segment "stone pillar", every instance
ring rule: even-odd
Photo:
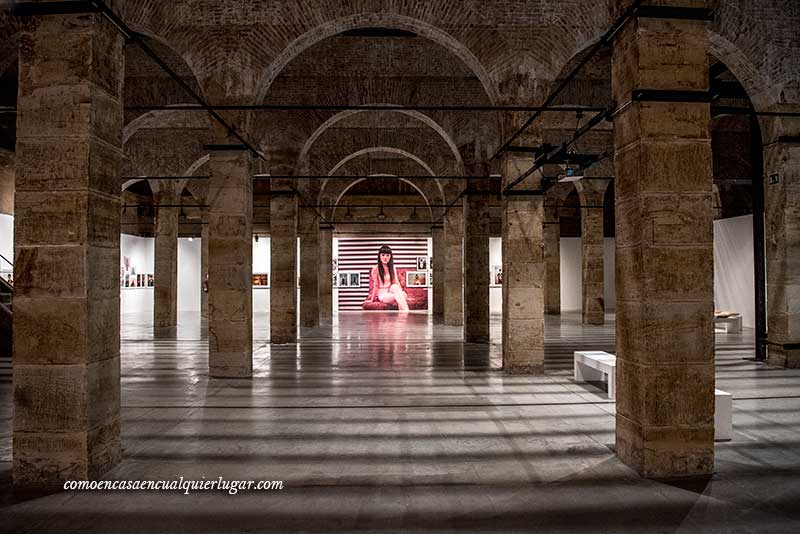
[[[463,270],[463,208],[457,204],[450,208],[445,217],[445,231],[444,278],[443,284],[444,292],[444,321],[447,326],[463,326],[463,287],[464,283]]]
[[[582,283],[582,323],[589,325],[604,325],[605,306],[604,281],[604,242],[603,205],[606,189],[610,181],[606,179],[587,178],[575,183],[581,204]]]
[[[489,263],[489,192],[487,183],[471,183],[469,194],[465,197],[463,210],[464,214],[464,338],[466,342],[489,343],[489,284],[490,280]]]
[[[544,247],[545,259],[545,313],[557,315],[561,313],[560,294],[560,219],[558,215],[558,208],[545,206],[544,210],[545,216],[545,222],[543,230],[545,249]],[[546,198],[546,202],[552,201]]]
[[[208,274],[208,224],[203,224],[201,228],[201,284],[204,289]],[[209,315],[208,310],[208,292],[201,288],[201,319],[208,319]]]
[[[443,320],[444,316],[445,289],[445,265],[446,251],[445,232],[444,225],[436,226],[431,229],[432,239],[432,278],[433,282],[432,291],[432,314],[435,320]]]
[[[274,181],[270,205],[271,269],[270,310],[270,339],[273,344],[294,343],[297,339],[297,244],[298,204],[297,199],[287,187],[282,187]],[[274,194],[279,190],[281,194]]]
[[[502,225],[503,298],[503,367],[507,373],[544,374],[544,282],[545,271],[544,258],[544,219],[543,196],[523,196],[506,199]],[[530,166],[529,162],[521,163],[507,155],[504,162],[503,183],[515,178]]]
[[[333,231],[329,228],[322,228],[319,233],[320,246],[318,280],[319,308],[319,317],[320,325],[332,325],[333,300],[332,296],[333,286],[332,258],[333,254]]]
[[[711,474],[714,460],[714,385],[712,168],[709,125],[710,115],[708,103],[633,102],[615,117],[616,299],[617,389],[616,454],[645,477],[667,477]],[[708,90],[708,41],[706,25],[698,21],[640,18],[631,21],[615,38],[613,56],[613,97],[618,104],[630,103],[632,91],[641,88],[660,90]]]
[[[16,156],[15,283],[13,349],[14,378],[13,445],[13,481],[20,488],[60,488],[65,480],[99,478],[121,459],[120,434],[120,292],[119,287],[121,126],[124,61],[123,40],[116,29],[97,13],[77,16],[42,17],[30,21],[21,34]]]
[[[320,264],[320,240],[319,219],[315,212],[308,208],[299,209],[298,230],[300,238],[300,325],[304,327],[314,327],[320,325],[319,279]]]
[[[780,141],[781,137],[797,137],[800,133],[800,120],[787,118],[772,122],[764,156],[767,175],[778,175],[779,182],[773,185],[768,179],[765,185],[765,219],[767,274],[767,320],[769,344],[767,348],[768,363],[791,368],[800,368],[800,146],[795,142]]]
[[[252,166],[253,162],[250,153],[237,149],[211,152],[209,162],[210,175],[208,198],[208,302],[209,372],[211,377],[228,378],[252,378]],[[214,123],[215,140],[219,144],[235,145],[239,143]],[[233,115],[225,118],[234,123],[239,123],[239,117]]]
[[[154,331],[156,335],[165,335],[174,334],[177,323],[177,261],[179,208],[174,207],[180,197],[171,191],[165,191],[158,194],[156,200],[157,205],[155,230],[154,259]]]
[[[15,152],[0,147],[0,214],[6,214],[13,215],[14,211],[15,168]]]

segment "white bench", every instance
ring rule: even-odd
[[[734,332],[742,332],[742,318],[741,314],[737,314],[726,317],[715,317],[714,320],[715,330],[719,326],[723,331],[727,333]]]
[[[597,381],[603,381],[604,375],[608,384],[608,398],[615,399],[616,395],[616,379],[615,375],[616,361],[615,356],[606,352],[598,351],[574,351],[574,379],[576,382]]]
[[[574,378],[575,382],[602,381],[605,376],[608,384],[608,397],[614,401],[616,394],[616,379],[615,375],[616,361],[615,355],[600,351],[574,351]],[[721,441],[732,440],[732,394],[715,388],[715,406],[714,417],[715,441]]]
[[[714,437],[716,441],[727,441],[732,439],[732,394],[715,388],[715,400],[714,423],[715,435]]]

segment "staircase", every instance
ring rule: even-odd
[[[5,278],[0,277],[0,383],[11,382],[12,378],[12,346],[13,316],[12,311],[13,287],[7,282]]]

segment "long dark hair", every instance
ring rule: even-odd
[[[382,263],[380,258],[381,254],[391,254],[390,259],[387,265],[389,271],[390,279],[391,283],[395,283],[394,267],[393,258],[393,253],[391,248],[387,245],[383,245],[379,250],[377,256],[377,260],[380,283],[382,284],[385,277],[384,267]]]

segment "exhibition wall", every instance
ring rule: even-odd
[[[201,239],[178,238],[178,297],[178,311],[200,311],[201,305],[202,279],[201,274],[201,252],[202,246]]]
[[[253,274],[267,274],[268,281],[272,280],[268,273],[271,273],[271,238],[261,237],[257,240],[253,239],[252,247],[253,263]],[[265,286],[254,286],[252,291],[253,295],[253,313],[268,313],[270,304],[270,294],[269,285]]]
[[[560,268],[561,306],[562,311],[580,311],[582,307],[582,255],[581,238],[560,238]],[[615,311],[615,238],[604,238],[604,291],[605,307],[607,311]]]
[[[8,261],[13,263],[13,226],[14,216],[6,214],[0,214],[0,254],[9,260]],[[7,276],[12,270],[11,265],[7,262],[0,259],[0,273],[5,280]]]
[[[714,221],[714,288],[715,306],[717,310],[742,313],[742,326],[755,327],[754,266],[753,221],[752,215],[738,217],[718,220]]]
[[[370,273],[373,267],[377,265],[378,251],[384,244],[392,249],[394,266],[403,279],[402,284],[406,289],[410,310],[429,310],[430,294],[429,282],[432,274],[430,267],[431,239],[427,237],[343,237],[334,239],[334,262],[337,266],[335,282],[337,289],[334,296],[334,309],[340,311],[362,311],[362,305],[369,294],[370,284]],[[395,306],[376,304],[369,309],[376,310],[396,309]]]
[[[136,277],[142,274],[154,274],[154,238],[149,238],[125,234],[120,235],[120,267],[121,283],[120,310],[121,314],[153,314],[153,287],[125,287],[125,276],[130,281],[132,276]]]

